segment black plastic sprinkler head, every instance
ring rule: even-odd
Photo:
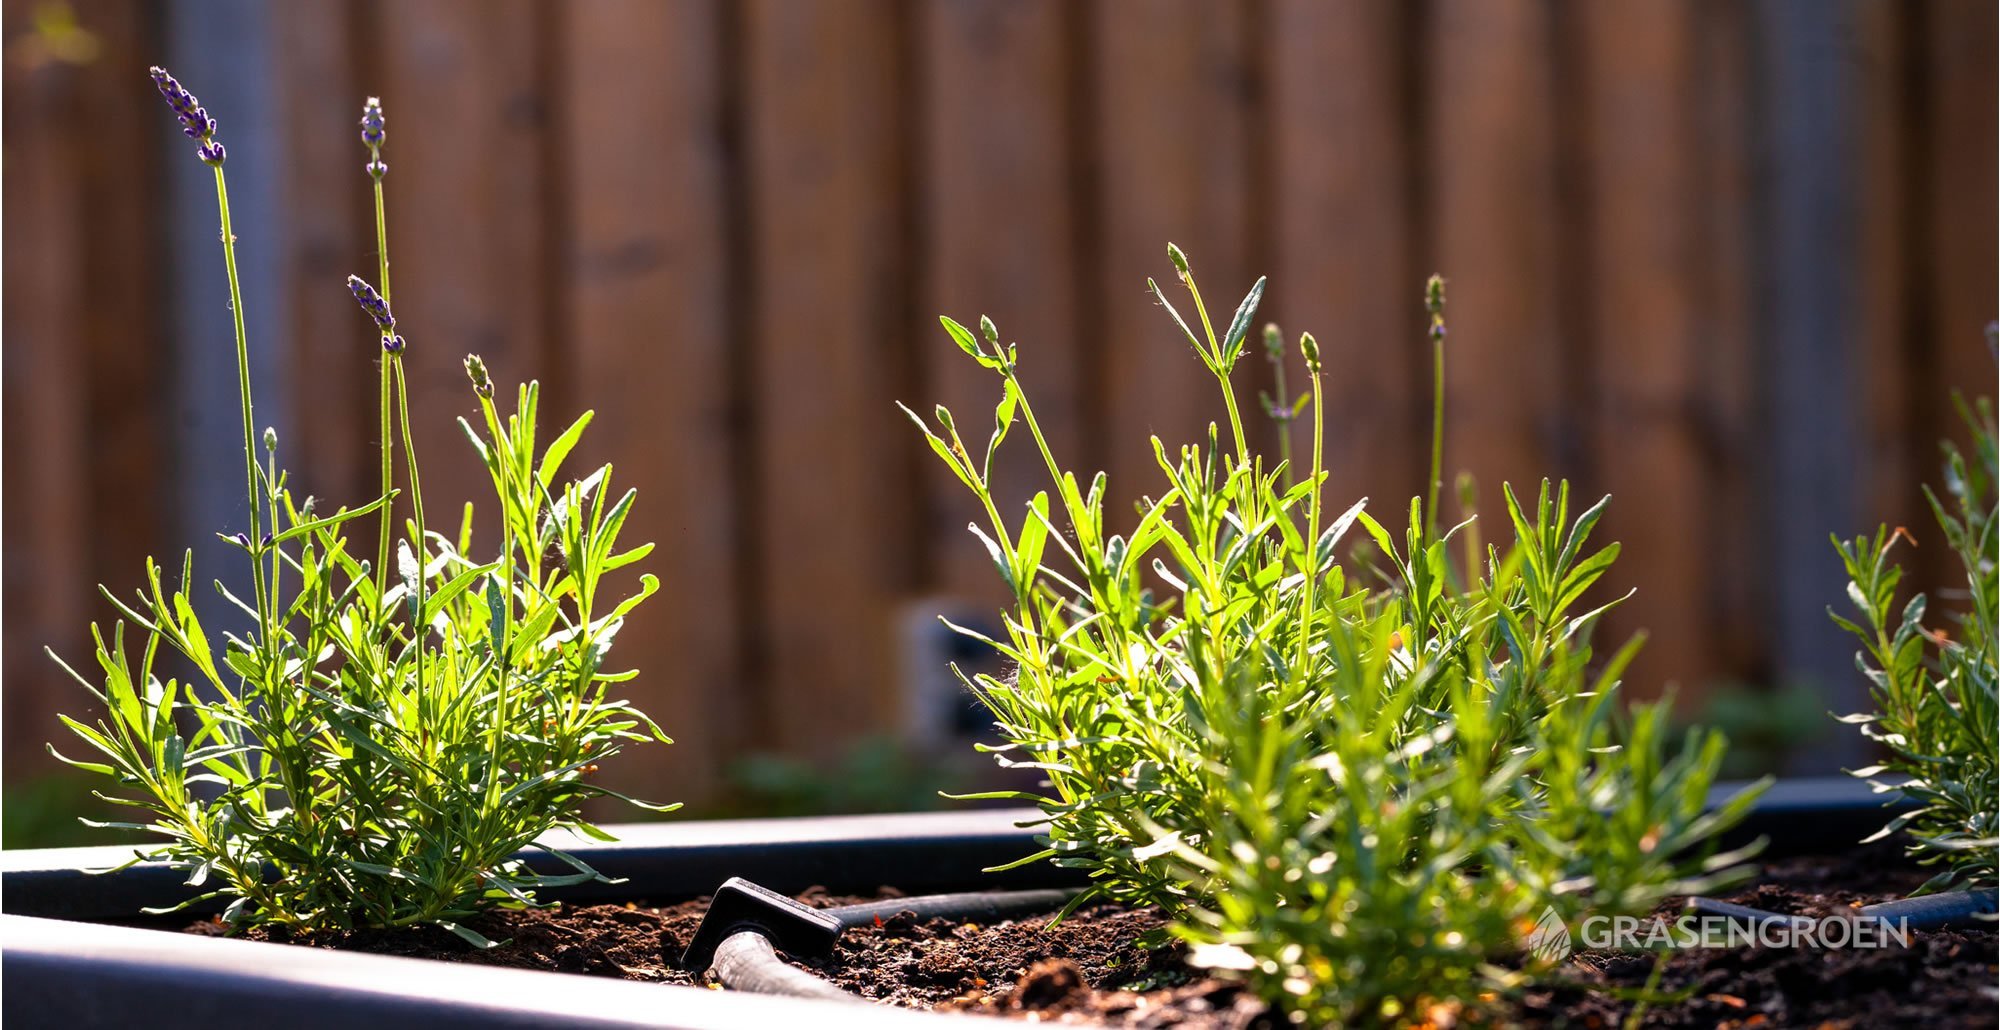
[[[699,927],[680,959],[683,968],[699,973],[709,968],[718,946],[731,935],[750,930],[768,938],[774,946],[790,954],[807,957],[824,957],[830,955],[843,927],[841,921],[829,912],[809,907],[786,896],[739,877],[732,877],[717,889]]]

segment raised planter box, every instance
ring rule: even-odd
[[[729,1028],[798,1025],[809,1020],[815,1028],[941,1026],[956,1018],[877,1006],[813,1001],[221,939],[104,923],[134,918],[141,907],[169,905],[188,896],[180,872],[146,863],[110,875],[87,874],[130,858],[131,846],[0,852],[0,1019],[17,1026],[126,1027],[139,1020],[154,1030],[277,1023],[289,1030],[352,1026]],[[979,871],[1035,851],[1032,808],[926,814],[641,824],[614,827],[619,843],[565,841],[558,845],[626,884],[588,884],[544,894],[573,902],[631,899],[665,900],[705,895],[732,875],[791,893],[813,886],[860,894],[888,884],[909,894],[1072,885],[1075,875],[1042,862],[997,875]],[[1850,778],[1792,780],[1774,786],[1732,838],[1738,842],[1766,835],[1771,856],[1841,850],[1877,829],[1886,819],[1882,798]]]

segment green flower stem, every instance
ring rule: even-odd
[[[1442,338],[1433,336],[1433,412],[1430,475],[1425,513],[1425,534],[1427,539],[1435,539],[1437,530],[1437,511],[1441,486],[1445,388],[1444,367],[1444,346]]]
[[[379,367],[379,403],[381,464],[380,473],[381,483],[380,494],[386,496],[393,490],[393,453],[394,443],[391,422],[391,355],[385,352]],[[381,177],[374,177],[373,192],[380,288],[385,303],[391,302],[390,274],[387,244],[384,190]],[[380,512],[375,584],[378,598],[386,593],[390,543],[393,524],[393,505],[384,504]]]
[[[411,495],[414,527],[414,559],[417,565],[415,589],[417,618],[411,628],[416,665],[416,690],[420,708],[425,712],[424,725],[429,727],[429,700],[425,690],[425,643],[427,628],[422,622],[427,593],[427,556],[428,550],[423,500],[418,467],[410,425],[407,382],[401,354],[388,354],[387,358],[395,380],[399,420],[402,435]]]
[[[1251,462],[1246,439],[1229,374],[1229,369],[1223,366],[1224,355],[1214,333],[1212,325],[1191,272],[1180,275],[1192,298],[1212,355],[1218,381],[1225,400],[1227,412],[1240,465],[1246,466]]]
[[[1305,677],[1309,660],[1314,614],[1314,597],[1318,576],[1317,543],[1322,512],[1322,479],[1324,425],[1322,414],[1322,378],[1316,366],[1308,369],[1312,394],[1313,440],[1310,473],[1312,483],[1308,497],[1308,530],[1305,540],[1306,552],[1302,563],[1305,573],[1305,581],[1302,588],[1302,607],[1298,665],[1298,676]]]
[[[250,525],[248,535],[252,548],[261,547],[263,534],[262,517],[258,497],[258,471],[255,453],[255,436],[247,344],[247,334],[226,182],[222,167],[218,164],[213,167],[220,215],[220,234],[229,284],[235,343],[246,474],[246,498],[248,502]],[[262,564],[253,557],[252,565],[256,608],[260,621],[260,632],[267,636],[275,619],[275,599],[269,594]]]
[[[514,555],[517,545],[516,516],[503,504],[503,532],[502,561],[505,566],[500,632],[495,660],[497,699],[492,727],[485,788],[484,815],[495,813],[502,756],[503,735],[509,719],[509,675],[512,663],[513,612],[516,588]],[[479,401],[486,426],[499,454],[505,455],[514,452],[513,444],[505,432],[490,397],[481,394]],[[513,472],[515,467],[511,461],[497,462],[502,477],[502,497],[517,496]]]

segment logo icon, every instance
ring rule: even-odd
[[[1527,949],[1539,961],[1550,964],[1559,963],[1568,957],[1572,950],[1572,938],[1569,930],[1556,910],[1550,905],[1541,915],[1527,939]]]

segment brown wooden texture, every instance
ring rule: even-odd
[[[923,8],[924,83],[923,252],[929,257],[916,275],[923,291],[913,331],[922,393],[904,400],[928,418],[932,401],[952,408],[970,447],[982,445],[991,431],[1001,380],[948,343],[935,315],[948,314],[975,331],[979,314],[992,317],[1004,342],[1019,342],[1022,374],[1038,423],[1065,460],[1085,452],[1080,430],[1083,268],[1075,248],[1082,200],[1074,186],[1068,57],[1075,20],[1060,1],[981,0]],[[942,464],[925,460],[925,530],[923,539],[933,573],[925,585],[946,595],[997,604],[1007,599],[1006,587],[966,526],[987,521],[973,497]],[[1017,422],[992,467],[1000,514],[1018,531],[1026,503],[1038,490],[1057,492],[1024,424]]]
[[[1149,275],[1193,319],[1164,245],[1186,249],[1219,330],[1258,273],[1273,277],[1259,320],[1283,324],[1292,393],[1305,389],[1295,339],[1311,329],[1326,351],[1329,489],[1398,520],[1428,461],[1429,364],[1419,286],[1431,270],[1450,277],[1447,476],[1474,471],[1490,518],[1504,479],[1529,492],[1544,474],[1616,496],[1601,533],[1627,548],[1610,581],[1640,587],[1610,631],[1652,630],[1634,691],[1785,679],[1771,644],[1771,382],[1768,146],[1757,9],[1721,0],[1627,3],[1123,0],[933,3],[911,0],[300,1],[277,11],[268,40],[283,117],[279,220],[238,230],[281,265],[290,374],[286,456],[304,490],[353,504],[375,489],[374,341],[340,279],[376,269],[358,109],[369,93],[386,102],[394,298],[406,335],[430,522],[446,532],[487,488],[453,421],[475,410],[459,361],[480,351],[503,382],[542,379],[545,434],[591,407],[599,418],[573,463],[609,461],[640,496],[628,538],[656,540],[661,593],[635,614],[617,656],[643,673],[628,689],[681,742],[606,773],[608,782],[667,800],[713,796],[737,755],[776,750],[822,759],[902,725],[896,622],[914,608],[993,605],[1000,586],[964,527],[977,512],[892,407],[950,404],[975,446],[987,433],[998,382],[950,347],[935,318],[991,315],[1020,352],[1037,411],[1066,463],[1111,472],[1111,521],[1161,485],[1145,435],[1189,443],[1225,416],[1212,379],[1143,289]],[[80,657],[98,580],[130,587],[146,553],[169,557],[188,542],[166,539],[184,433],[168,385],[192,347],[171,325],[166,160],[189,160],[142,71],[173,56],[163,7],[134,0],[93,0],[62,8],[10,3],[5,13],[5,743],[10,777],[47,772],[52,709],[75,702],[39,649]],[[1853,481],[1862,523],[1912,523],[1929,581],[1947,571],[1920,504],[1955,388],[1992,392],[1996,371],[1978,333],[1996,308],[1994,8],[1981,0],[1827,3],[1847,59],[1853,253],[1852,363]],[[1009,518],[1041,482],[1040,461],[1020,434],[995,469]],[[1271,373],[1253,342],[1236,391],[1252,439],[1274,441],[1256,399]]]
[[[81,183],[86,141],[61,127],[77,115],[86,71],[48,41],[26,34],[24,13],[13,5],[6,10],[7,52],[4,113],[8,162],[32,145],[35,157],[7,170],[4,205],[4,255],[8,276],[4,298],[4,452],[5,530],[10,542],[5,563],[5,676],[10,758],[33,746],[40,762],[15,757],[18,769],[53,766],[39,748],[60,729],[55,711],[87,707],[82,690],[58,673],[41,650],[52,645],[79,669],[91,669],[84,623],[94,612],[91,602],[93,495],[90,466],[88,285],[84,274],[95,242],[82,231],[88,219]]]
[[[1400,48],[1382,45],[1411,31],[1410,7],[1386,0],[1332,6],[1307,0],[1284,0],[1273,5],[1266,26],[1270,166],[1265,174],[1271,191],[1272,287],[1257,326],[1275,318],[1283,329],[1288,402],[1310,389],[1297,348],[1299,333],[1311,330],[1324,354],[1328,495],[1342,499],[1368,497],[1377,518],[1400,519],[1401,505],[1422,488],[1428,460],[1430,355],[1421,303],[1421,272],[1414,262],[1414,196],[1417,190],[1410,143],[1411,102]],[[1295,467],[1304,468],[1312,440],[1303,420],[1290,433]],[[1245,362],[1263,358],[1259,348]]]
[[[1916,317],[1910,261],[1921,228],[1910,224],[1913,181],[1918,166],[1909,144],[1915,137],[1909,118],[1913,69],[1908,50],[1912,30],[1892,0],[1874,0],[1856,9],[1860,161],[1855,172],[1861,187],[1858,314],[1864,325],[1860,365],[1865,421],[1857,427],[1869,495],[1879,501],[1876,509],[1862,512],[1868,519],[1915,527],[1926,517],[1918,484],[1930,473],[1932,442],[1916,440],[1907,429],[1925,417],[1914,388],[1913,363],[1904,349],[1901,330]]]
[[[1528,0],[1473,0],[1441,3],[1431,13],[1425,66],[1430,137],[1425,156],[1434,224],[1431,266],[1447,278],[1449,338],[1446,345],[1447,423],[1443,475],[1447,491],[1460,471],[1470,471],[1479,483],[1482,510],[1502,515],[1501,485],[1512,482],[1517,493],[1533,494],[1540,479],[1576,470],[1557,467],[1557,443],[1583,396],[1566,388],[1561,351],[1557,252],[1561,201],[1557,194],[1551,8]]]
[[[1924,13],[1928,26],[1923,59],[1926,77],[1920,105],[1930,116],[1928,175],[1917,186],[1928,199],[1931,213],[1931,277],[1925,302],[1933,307],[1932,345],[1936,347],[1938,372],[1943,381],[1965,391],[1991,393],[1997,376],[1994,359],[1981,334],[1995,317],[1996,282],[2000,282],[2000,260],[1996,260],[1995,228],[2000,222],[1995,186],[2000,173],[1993,132],[2000,115],[1994,73],[1995,5],[1977,0],[1931,0]],[[1932,435],[1965,436],[1953,413],[1944,404],[1928,403],[1938,421]]]
[[[1743,683],[1769,683],[1765,577],[1747,572],[1759,563],[1762,547],[1756,512],[1766,480],[1756,456],[1759,450],[1757,287],[1753,214],[1756,208],[1754,145],[1757,122],[1748,102],[1752,69],[1747,9],[1728,0],[1705,0],[1696,27],[1696,79],[1701,83],[1695,135],[1703,144],[1695,149],[1701,202],[1689,216],[1697,236],[1697,289],[1690,306],[1703,381],[1696,400],[1701,420],[1700,444],[1710,477],[1706,484],[1711,516],[1704,561],[1710,569],[1737,570],[1706,576],[1702,593],[1693,601],[1706,619],[1714,666],[1724,678]],[[1649,595],[1632,599],[1627,621],[1641,623],[1654,598]],[[1645,505],[1653,495],[1648,491],[1623,498],[1622,505]],[[1684,696],[1706,686],[1684,681]]]
[[[1198,336],[1202,333],[1194,305],[1165,253],[1169,240],[1188,254],[1216,333],[1221,335],[1257,271],[1251,260],[1253,63],[1247,8],[1182,0],[1100,1],[1090,5],[1092,132],[1096,145],[1093,200],[1098,266],[1084,270],[1091,300],[1101,308],[1099,427],[1088,465],[1108,471],[1107,525],[1123,530],[1135,522],[1132,500],[1164,493],[1166,481],[1146,437],[1158,435],[1171,459],[1181,446],[1204,440],[1208,424],[1217,424],[1222,445],[1230,448],[1231,433],[1219,387],[1167,313],[1152,303],[1144,287],[1150,276]],[[1248,417],[1255,415],[1255,395],[1238,384],[1238,402]]]
[[[456,537],[467,501],[483,510],[474,540],[490,546],[498,531],[488,476],[474,459],[456,419],[476,416],[478,408],[462,365],[467,353],[482,354],[498,386],[495,399],[503,414],[514,410],[513,384],[549,377],[548,330],[553,291],[530,285],[546,282],[555,265],[544,181],[560,148],[544,71],[551,40],[537,6],[525,0],[419,0],[380,5],[373,26],[389,136],[384,152],[392,304],[407,345],[403,361],[409,388],[410,426],[422,463],[427,529]],[[544,433],[556,432],[581,410],[558,390],[545,390],[540,405]],[[358,255],[362,277],[375,280],[373,246]],[[358,338],[366,340],[366,323],[352,314]],[[357,107],[348,131],[359,148]]]
[[[753,655],[765,694],[765,743],[792,753],[827,758],[859,737],[888,727],[894,704],[891,643],[892,597],[906,586],[912,465],[896,456],[911,445],[892,403],[896,369],[908,360],[906,302],[910,265],[900,208],[906,201],[899,102],[904,49],[891,2],[824,4],[803,0],[760,0],[742,8],[751,288],[749,355],[756,425],[751,466],[757,507],[747,514],[757,543],[756,604],[748,613]]]
[[[1658,135],[1689,139],[1699,112],[1694,9],[1675,0],[1643,0],[1619,5],[1583,5],[1574,42],[1581,58],[1583,166],[1589,169],[1583,250],[1598,270],[1584,318],[1585,337],[1593,342],[1588,381],[1567,388],[1592,420],[1590,471],[1573,502],[1588,505],[1607,492],[1613,500],[1600,525],[1600,544],[1616,540],[1623,546],[1611,589],[1637,588],[1652,601],[1649,620],[1636,626],[1628,608],[1606,622],[1608,635],[1620,639],[1643,625],[1650,639],[1629,678],[1643,690],[1662,681],[1662,668],[1687,681],[1701,683],[1713,677],[1715,650],[1702,600],[1710,570],[1703,530],[1714,508],[1707,486],[1714,476],[1700,445],[1700,400],[1707,379],[1695,315],[1699,283],[1698,223],[1687,214],[1705,206],[1694,148],[1661,153],[1653,144]]]
[[[380,494],[379,424],[370,415],[379,410],[377,368],[382,356],[372,324],[360,314],[343,282],[348,274],[360,274],[372,282],[378,278],[367,153],[358,128],[365,89],[357,62],[357,7],[341,0],[305,0],[276,8],[280,44],[294,73],[283,80],[285,205],[291,223],[283,251],[291,340],[291,401],[295,410],[337,413],[336,417],[304,419],[289,436],[284,459],[296,478],[295,492],[356,503]],[[389,123],[391,159],[404,142],[403,111],[391,109]]]
[[[588,388],[568,406],[594,408],[596,421],[573,458],[573,475],[611,461],[616,492],[636,488],[639,499],[626,527],[625,547],[653,539],[660,545],[646,566],[666,587],[636,612],[632,633],[620,635],[615,655],[620,666],[640,669],[629,695],[678,741],[672,748],[638,748],[644,767],[616,769],[620,784],[655,800],[705,796],[714,789],[724,761],[741,742],[742,698],[736,632],[735,558],[741,530],[728,485],[732,455],[728,447],[692,443],[730,438],[729,307],[724,264],[724,164],[717,130],[722,116],[722,87],[716,64],[721,31],[719,6],[707,1],[593,0],[567,7],[558,130],[569,166],[561,218],[568,226],[560,280],[569,298],[561,342],[569,380]]]

